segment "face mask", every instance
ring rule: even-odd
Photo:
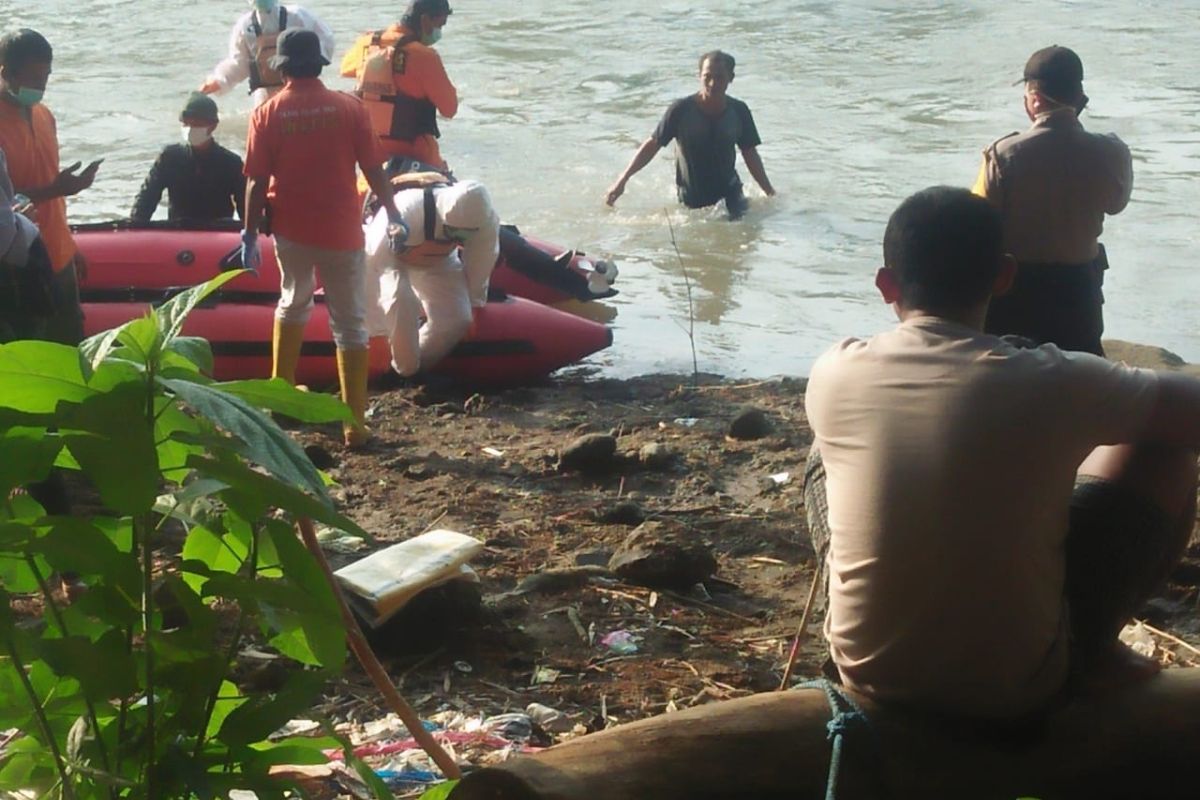
[[[276,7],[276,0],[251,0],[251,4],[259,10],[264,12],[268,12],[272,10]]]
[[[430,47],[440,41],[442,34],[442,28],[435,28],[426,36],[422,38],[422,43]]]
[[[212,138],[211,132],[206,128],[183,126],[181,130],[183,141],[190,146],[195,147],[205,144]]]
[[[28,108],[40,102],[43,98],[45,91],[26,87],[21,87],[15,92],[8,90],[9,95],[17,101],[21,106]]]

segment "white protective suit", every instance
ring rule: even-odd
[[[462,247],[431,258],[428,254],[425,189],[409,189],[396,193],[396,205],[409,229],[406,252],[398,256],[390,250],[387,234],[388,221],[386,211],[381,210],[366,227],[368,302],[367,324],[372,336],[385,335],[390,341],[393,368],[405,377],[430,368],[447,355],[468,332],[473,320],[473,308],[486,304],[490,276],[499,255],[499,220],[485,186],[473,181],[464,181],[431,189],[437,217],[433,220],[432,250],[447,249],[446,225],[454,228]]]
[[[270,12],[262,12],[255,8],[241,15],[232,30],[229,42],[229,53],[226,59],[217,64],[209,77],[220,85],[219,94],[224,94],[251,76],[251,66],[257,52],[257,36],[254,25],[256,21],[265,35],[273,35],[281,32],[279,26],[280,6],[276,5]],[[288,29],[300,28],[314,31],[320,39],[322,54],[332,62],[335,45],[332,29],[310,12],[298,5],[285,5]],[[258,88],[251,93],[255,108],[283,87]]]

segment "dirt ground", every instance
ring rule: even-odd
[[[812,436],[803,413],[804,379],[730,383],[714,377],[650,376],[628,380],[562,379],[545,386],[483,395],[404,389],[376,394],[372,400],[373,445],[361,453],[343,452],[331,431],[299,434],[308,443],[329,448],[344,509],[385,546],[436,527],[459,531],[486,541],[486,550],[472,562],[481,577],[482,610],[476,615],[444,598],[373,638],[403,692],[423,716],[448,709],[488,714],[522,710],[532,701],[560,710],[587,730],[778,687],[816,566],[804,523],[803,470]],[[588,574],[529,581],[551,570],[605,562],[642,519],[657,520],[711,546],[719,565],[714,579],[679,592],[657,591]],[[1174,640],[1196,640],[1200,549],[1195,544],[1164,595],[1150,602],[1142,616],[1150,626],[1149,648],[1166,665],[1193,665],[1200,653]],[[592,477],[556,469],[559,451],[578,435],[594,432],[617,435],[618,455],[613,469]],[[342,719],[371,720],[386,713],[363,677],[353,674],[331,689],[325,710]],[[765,410],[772,432],[761,440],[737,441],[726,436],[730,420],[746,405]],[[818,608],[799,656],[797,676],[816,677],[825,655]],[[1111,343],[1115,356],[1137,365],[1191,369],[1161,350]],[[637,452],[651,442],[665,445],[675,455],[665,466],[650,469],[638,462]],[[606,635],[623,630],[635,637],[636,653],[615,652],[602,643]],[[362,554],[333,558],[343,564]]]
[[[776,687],[809,589],[814,564],[803,521],[803,468],[811,437],[804,420],[802,379],[730,385],[711,378],[692,388],[688,377],[655,376],[625,380],[576,380],[488,395],[429,395],[423,390],[399,389],[372,398],[373,443],[365,452],[343,453],[326,433],[304,434],[309,444],[327,444],[339,463],[331,469],[346,510],[383,545],[440,527],[484,539],[487,549],[471,562],[481,576],[482,613],[465,625],[454,618],[374,634],[377,649],[392,655],[392,670],[419,711],[430,712],[447,706],[495,714],[539,702],[563,711],[592,728]],[[716,577],[690,589],[655,591],[604,577],[556,572],[563,568],[602,564],[643,519],[661,522],[711,546],[719,563]],[[617,434],[615,466],[597,476],[557,470],[558,451],[579,435],[595,432]],[[725,436],[731,418],[745,404],[766,410],[773,430],[763,439],[739,442]],[[814,675],[824,657],[817,624],[800,658],[799,674]],[[651,442],[667,446],[672,454],[667,464],[652,468],[638,462],[638,451]],[[636,637],[637,652],[622,654],[601,644],[606,635],[622,630]],[[368,718],[377,711],[369,692],[350,713]],[[514,592],[523,579],[556,571],[526,592]]]

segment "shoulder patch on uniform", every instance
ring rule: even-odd
[[[1002,142],[1008,139],[1019,135],[1021,133],[1018,131],[1014,131],[1001,137],[991,143],[987,149],[991,149],[994,148]]]

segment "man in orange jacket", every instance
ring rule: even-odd
[[[341,75],[357,79],[356,93],[367,105],[373,128],[381,140],[386,156],[404,156],[444,169],[448,168],[439,151],[437,115],[452,119],[458,110],[457,90],[447,75],[441,59],[432,46],[439,40],[451,10],[448,0],[412,0],[398,24],[362,35],[345,55],[341,64]]]
[[[53,52],[47,40],[35,30],[21,29],[0,37],[0,147],[6,155],[12,184],[16,192],[29,198],[56,277],[58,297],[57,311],[46,320],[45,338],[69,345],[79,344],[83,337],[83,313],[79,301],[78,280],[86,277],[86,262],[76,246],[67,223],[65,199],[90,187],[100,164],[98,159],[79,172],[80,163],[60,170],[56,121],[49,109],[41,102],[51,71]]]

